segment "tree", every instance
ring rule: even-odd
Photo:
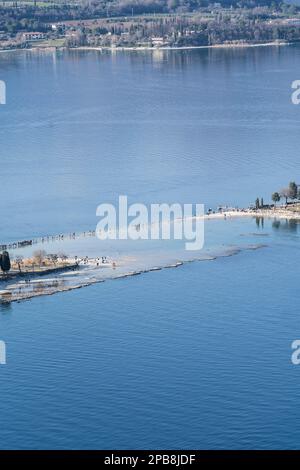
[[[260,202],[259,198],[257,198],[255,204],[256,209],[259,209],[260,207]]]
[[[292,198],[291,197],[291,192],[289,187],[287,188],[283,188],[280,192],[280,196],[284,198],[285,198],[286,202],[286,204],[288,203],[288,199]]]
[[[293,200],[297,199],[298,195],[298,185],[294,182],[290,182],[289,187],[290,194],[290,198]]]
[[[15,260],[18,266],[19,271],[21,274],[21,266],[23,263],[23,256],[19,255],[20,256],[17,256]]]
[[[58,260],[58,255],[56,254],[50,254],[49,253],[48,258],[55,266]]]
[[[279,193],[277,192],[276,192],[272,194],[272,200],[275,204],[275,208],[276,207],[276,203],[277,203],[278,201],[279,203],[281,198]]]
[[[34,262],[35,261],[40,267],[43,262],[46,256],[46,252],[43,250],[38,250],[33,253]]]
[[[1,270],[5,273],[6,273],[11,270],[11,265],[9,253],[6,251],[4,251],[1,256],[1,260],[0,264]]]

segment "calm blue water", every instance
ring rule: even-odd
[[[300,422],[299,401],[300,369],[291,364],[291,342],[300,337],[299,314],[299,226],[282,224],[278,229],[267,221],[263,230],[269,237],[257,237],[250,234],[263,232],[252,220],[233,224],[235,241],[268,244],[266,248],[212,261],[194,263],[125,280],[115,280],[76,291],[0,307],[0,338],[7,342],[8,364],[0,368],[0,448],[295,448],[299,446]],[[0,79],[7,81],[8,105],[0,108],[1,170],[1,241],[95,227],[95,207],[101,202],[115,201],[119,193],[128,194],[134,202],[204,202],[210,206],[221,203],[246,205],[258,195],[265,197],[299,175],[299,138],[300,110],[290,104],[290,84],[296,79],[300,47],[235,51],[203,51],[144,54],[97,55],[93,53],[53,55],[23,54],[0,54]],[[227,240],[230,225],[226,225],[223,238]]]
[[[115,202],[120,194],[127,194],[131,202],[198,202],[213,206],[220,204],[248,205],[260,195],[266,198],[297,176],[300,116],[299,107],[291,105],[291,83],[298,78],[297,62],[300,56],[300,47],[251,49],[239,51],[210,51],[139,53],[120,54],[74,53],[58,55],[31,53],[0,54],[0,79],[7,82],[7,105],[0,109],[1,174],[0,197],[5,203],[0,230],[0,239],[23,238],[95,227],[97,221],[95,215],[97,205],[103,202]]]

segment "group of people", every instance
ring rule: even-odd
[[[40,243],[47,243],[55,241],[62,241],[67,238],[71,239],[75,239],[80,237],[95,236],[95,231],[91,230],[80,233],[73,232],[68,234],[61,234],[49,236],[42,237],[34,239],[15,242],[0,245],[0,250],[14,249],[21,248],[34,245]]]
[[[97,266],[98,267],[105,265],[111,265],[111,263],[114,268],[116,265],[113,261],[113,263],[110,262],[106,256],[98,257],[95,259],[91,259],[87,256],[83,258],[78,258],[76,255],[75,258],[75,262],[79,265],[88,265],[92,264]]]

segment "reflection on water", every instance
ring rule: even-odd
[[[286,231],[294,233],[297,233],[299,228],[300,221],[299,220],[291,219],[283,219],[279,220],[274,220],[272,223],[272,228],[277,231],[281,230],[282,231]]]
[[[12,313],[13,312],[13,308],[10,302],[1,302],[0,305],[0,311],[1,315],[8,315]]]
[[[264,217],[256,217],[255,219],[257,228],[259,228],[263,229],[264,227]]]

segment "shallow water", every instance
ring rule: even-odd
[[[0,78],[7,82],[7,105],[0,108],[1,174],[0,197],[4,204],[0,228],[0,240],[7,241],[93,229],[97,225],[96,208],[102,202],[116,202],[120,194],[128,195],[130,202],[154,203],[159,202],[204,203],[208,208],[220,204],[247,206],[259,196],[270,197],[271,193],[295,178],[299,167],[298,144],[300,117],[299,107],[291,105],[291,84],[298,76],[299,47],[273,47],[242,50],[211,50],[109,54],[73,52],[60,54],[30,52],[2,53],[0,57]]]
[[[299,396],[299,369],[291,364],[291,342],[299,337],[299,223],[281,221],[244,219],[206,222],[206,246],[199,256],[216,257],[214,261],[195,262],[130,278],[114,280],[73,291],[0,306],[0,339],[7,343],[7,366],[0,366],[0,448],[298,448],[300,431]],[[116,201],[119,194],[128,194],[132,202],[203,202],[213,207],[219,204],[246,205],[260,195],[266,197],[299,174],[299,109],[290,104],[290,83],[297,78],[298,47],[240,50],[101,55],[92,53],[44,54],[22,53],[0,55],[0,78],[8,82],[8,105],[0,108],[1,170],[1,242],[94,229],[98,220],[94,214],[99,203]],[[83,248],[87,253],[137,260],[134,268],[173,262],[187,254],[178,243],[122,246],[90,244],[84,238],[67,247],[74,255]],[[66,248],[65,242],[56,242],[57,249]]]
[[[53,273],[49,272],[40,275],[36,272],[24,278],[24,268],[22,275],[17,277],[15,273],[10,277],[2,279],[0,297],[5,302],[25,300],[31,297],[80,288],[107,280],[133,276],[155,270],[178,267],[184,263],[196,261],[212,261],[222,257],[227,257],[235,255],[245,250],[254,250],[267,247],[265,243],[265,237],[271,236],[269,232],[274,222],[270,220],[258,219],[259,226],[254,224],[255,216],[214,219],[212,215],[210,219],[200,220],[199,231],[205,234],[202,248],[197,250],[186,250],[186,244],[192,241],[187,239],[155,240],[150,239],[126,240],[120,240],[118,231],[116,240],[100,240],[93,231],[71,236],[60,236],[38,239],[29,246],[10,250],[12,259],[20,255],[25,259],[32,258],[36,252],[53,253],[63,253],[66,257],[69,264],[78,267]],[[170,233],[174,233],[174,225],[182,226],[179,220],[170,224]],[[56,264],[43,269],[56,269]],[[103,256],[105,256],[105,262],[100,261]],[[246,232],[252,229],[256,232]]]

